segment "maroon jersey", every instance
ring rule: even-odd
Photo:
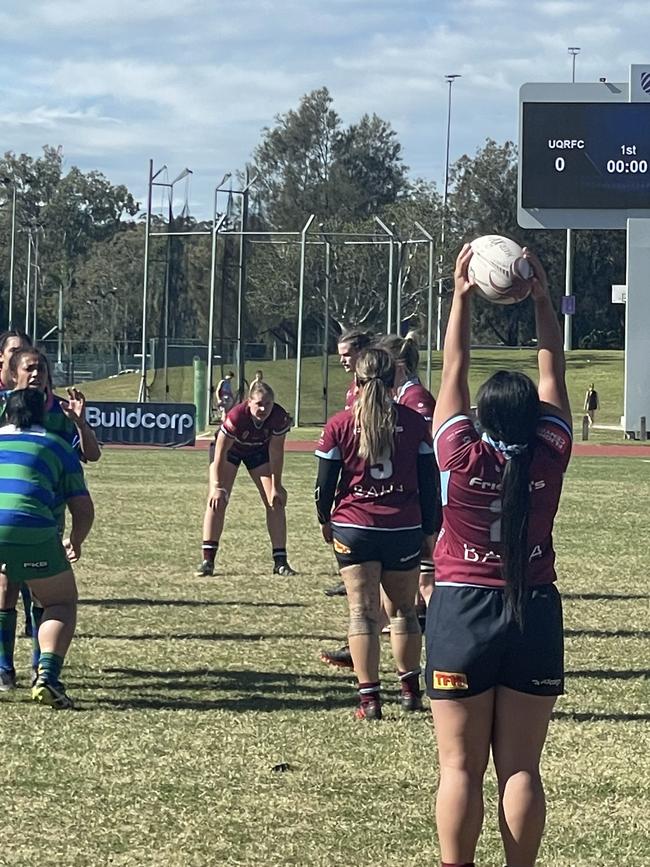
[[[245,457],[265,448],[273,436],[283,436],[291,429],[291,419],[282,406],[276,403],[267,418],[260,423],[253,418],[249,410],[248,403],[244,402],[235,406],[227,415],[220,428],[221,433],[235,441],[230,450],[233,455]]]
[[[421,527],[417,466],[418,454],[432,454],[432,441],[429,427],[422,417],[406,407],[397,406],[395,447],[392,454],[379,463],[370,465],[358,455],[359,440],[354,413],[344,410],[330,419],[321,435],[316,453],[319,458],[342,461],[342,468],[331,518],[333,524],[386,530],[409,529]]]
[[[407,406],[417,412],[424,417],[427,422],[432,422],[435,405],[435,399],[431,393],[421,383],[417,377],[405,382],[398,390],[396,400],[398,404]]]
[[[359,389],[357,385],[355,379],[346,391],[345,400],[345,404],[344,409],[348,410],[352,409],[357,397]]]
[[[501,475],[507,458],[486,434],[481,437],[470,418],[459,414],[439,427],[435,437],[435,450],[441,474],[443,523],[435,549],[436,584],[462,584],[493,587],[504,587],[501,566],[501,504],[500,495]],[[535,585],[550,583],[556,580],[552,530],[561,492],[563,476],[570,458],[572,435],[569,425],[556,415],[542,415],[539,420],[530,470],[530,508],[528,530],[529,559],[528,584]]]

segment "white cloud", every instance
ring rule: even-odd
[[[345,124],[374,111],[395,125],[412,172],[439,181],[442,173],[448,89],[444,76],[450,72],[463,74],[453,87],[452,157],[474,152],[488,136],[499,141],[516,138],[518,89],[523,82],[570,80],[569,44],[582,46],[576,65],[578,81],[596,80],[603,75],[614,82],[627,80],[629,63],[649,60],[645,40],[646,2],[624,0],[613,9],[595,0],[545,0],[534,4],[503,0],[439,0],[434,5],[415,0],[325,0],[321,3],[290,0],[144,0],[35,0],[31,4],[11,2],[0,13],[0,30],[3,34],[0,113],[5,148],[36,153],[43,143],[64,144],[67,161],[110,173],[111,180],[141,186],[149,156],[178,169],[191,162],[195,173],[192,190],[196,201],[210,201],[209,188],[225,169],[235,170],[248,160],[264,126],[273,125],[274,116],[296,107],[303,93],[327,85]]]

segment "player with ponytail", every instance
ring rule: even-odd
[[[491,751],[499,783],[499,821],[508,867],[534,867],[544,828],[546,800],[538,769],[552,710],[564,684],[562,609],[556,586],[552,530],[572,443],[571,416],[565,381],[565,364],[560,327],[549,294],[545,271],[534,253],[524,252],[533,269],[531,288],[536,320],[539,378],[538,387],[524,374],[501,369],[478,389],[477,414],[483,434],[478,433],[470,416],[469,373],[472,286],[467,273],[472,251],[466,244],[456,262],[454,293],[444,345],[442,380],[433,420],[435,450],[441,474],[443,522],[435,549],[436,588],[429,605],[426,630],[427,657],[426,678],[437,738],[440,770],[436,815],[443,867],[472,867],[483,816],[483,777]]]
[[[407,406],[419,413],[431,425],[436,403],[434,396],[420,381],[418,374],[419,354],[416,334],[411,331],[403,338],[398,335],[386,335],[380,339],[379,345],[385,348],[393,355],[396,364],[395,399],[398,404]],[[423,629],[426,616],[426,609],[435,585],[432,551],[424,551],[420,571],[417,607],[419,620]],[[441,521],[441,507],[438,491],[434,533],[439,532]]]
[[[315,501],[324,539],[332,545],[346,586],[350,613],[349,645],[358,682],[359,706],[356,713],[358,719],[380,719],[382,715],[379,675],[380,586],[384,588],[391,625],[391,643],[401,687],[401,706],[406,712],[421,709],[420,672],[421,633],[414,606],[423,539],[433,533],[435,474],[430,428],[421,416],[406,407],[394,404],[392,393],[396,368],[389,352],[378,348],[367,348],[357,358],[355,378],[358,392],[352,411],[342,411],[329,420],[321,436],[316,454],[319,459]]]

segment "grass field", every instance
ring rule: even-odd
[[[220,556],[220,575],[208,580],[190,577],[197,563],[206,479],[205,452],[109,450],[87,473],[97,506],[97,522],[77,571],[81,592],[78,632],[64,674],[79,710],[58,714],[28,702],[28,641],[20,638],[16,661],[22,689],[2,706],[4,761],[2,799],[8,831],[0,856],[1,865],[202,867],[206,865],[437,865],[437,850],[432,814],[436,777],[435,743],[428,713],[404,719],[390,703],[381,724],[358,723],[352,718],[355,696],[350,675],[325,668],[318,660],[318,648],[338,645],[345,628],[345,600],[325,598],[321,590],[335,581],[335,565],[317,530],[312,504],[313,458],[301,454],[287,456],[291,561],[302,573],[294,579],[272,578],[262,510],[250,480],[241,477],[233,495]],[[650,464],[641,461],[581,458],[571,463],[556,531],[561,589],[565,595],[568,690],[557,706],[544,762],[550,816],[539,864],[545,867],[598,867],[612,864],[647,865],[650,816],[648,761],[650,746],[648,523]],[[491,772],[487,788],[487,815],[477,862],[482,867],[502,867],[495,815],[495,785]],[[388,649],[381,660],[385,699],[397,693]]]
[[[594,382],[601,401],[601,409],[597,415],[597,421],[606,424],[618,424],[623,410],[624,357],[623,351],[597,351],[575,350],[567,355],[567,381],[576,422],[581,418],[585,393],[590,382]],[[514,349],[492,350],[473,350],[470,377],[471,394],[475,395],[480,383],[497,368],[519,369],[537,379],[536,352],[530,349]],[[301,411],[301,424],[317,424],[325,417],[322,397],[322,362],[321,358],[307,358],[303,360]],[[277,400],[293,413],[295,398],[295,360],[273,362],[252,362],[246,365],[246,378],[251,381],[257,368],[261,366],[267,381],[275,388]],[[83,383],[83,389],[89,398],[99,400],[137,400],[139,378],[137,374],[126,374],[112,379]],[[344,396],[350,379],[338,362],[338,356],[330,356],[329,371],[330,414],[342,408]],[[176,401],[193,402],[192,368],[170,368],[169,373],[170,391]],[[437,395],[440,379],[440,354],[434,352],[432,366],[432,391]],[[622,440],[621,432],[610,434],[609,439]],[[423,380],[425,367],[424,360],[421,365]],[[215,383],[220,372],[215,368]],[[160,399],[156,391],[151,399]]]

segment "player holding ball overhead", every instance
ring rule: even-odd
[[[533,274],[529,281],[536,321],[539,378],[538,387],[523,373],[500,370],[483,383],[477,395],[477,415],[484,434],[478,434],[470,417],[469,386],[471,302],[474,286],[469,274],[472,249],[466,244],[456,260],[454,293],[444,345],[442,379],[434,416],[434,444],[442,478],[443,524],[435,547],[436,589],[429,604],[426,628],[427,659],[426,679],[438,744],[440,778],[435,811],[443,865],[471,867],[483,819],[483,776],[492,751],[499,789],[499,823],[508,866],[534,867],[545,823],[545,798],[538,767],[553,707],[564,685],[562,607],[557,589],[552,531],[572,444],[571,413],[567,394],[562,336],[542,265],[533,253],[523,250]]]
[[[291,576],[296,574],[287,561],[286,542],[286,508],[287,493],[282,484],[285,438],[291,426],[291,420],[285,409],[274,401],[274,392],[270,386],[261,381],[252,384],[247,401],[237,405],[229,412],[216,435],[210,450],[210,486],[203,527],[202,562],[197,572],[198,577],[214,575],[214,565],[223,529],[226,509],[239,466],[243,462],[255,484],[265,507],[267,527],[271,541],[274,565],[273,573],[283,576]]]
[[[391,642],[401,688],[400,704],[405,712],[421,709],[420,674],[421,633],[414,605],[424,536],[433,534],[436,483],[430,428],[422,416],[404,406],[396,405],[392,397],[396,364],[386,349],[368,348],[358,356],[355,376],[358,392],[352,411],[343,410],[328,420],[316,451],[319,461],[316,494],[317,513],[325,541],[332,544],[347,591],[349,610],[349,644],[357,680],[360,704],[356,712],[357,719],[382,719],[379,673],[379,647],[380,586],[385,590],[391,626]]]

